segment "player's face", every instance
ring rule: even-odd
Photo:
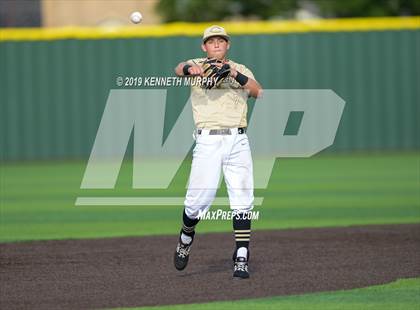
[[[215,36],[208,39],[202,46],[203,51],[207,53],[207,57],[210,58],[216,58],[221,60],[224,59],[230,46],[228,41],[222,37]]]

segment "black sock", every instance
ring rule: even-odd
[[[236,250],[240,248],[240,247],[244,247],[248,249],[249,245],[251,230],[251,220],[247,218],[248,217],[243,218],[243,215],[248,213],[237,213],[233,218],[233,226],[235,237],[236,246]]]
[[[198,224],[199,220],[200,219],[190,219],[186,214],[184,208],[183,215],[183,225],[181,231],[182,233],[193,238],[195,233],[195,226]]]

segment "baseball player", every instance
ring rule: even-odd
[[[194,135],[196,143],[193,153],[192,163],[182,218],[183,223],[174,257],[175,268],[182,271],[187,265],[195,233],[195,227],[200,220],[199,215],[208,210],[215,197],[222,170],[227,187],[231,209],[233,213],[233,227],[235,236],[236,248],[233,254],[234,268],[233,278],[249,278],[248,264],[249,256],[249,244],[251,229],[251,222],[249,218],[249,211],[253,209],[253,168],[250,147],[246,133],[247,121],[247,97],[258,97],[261,91],[261,87],[247,67],[226,58],[230,45],[230,38],[223,27],[213,25],[204,31],[201,47],[208,57],[188,60],[177,65],[174,72],[179,76],[190,76],[194,79],[200,77],[202,82],[192,84],[191,91],[191,98],[194,120],[196,128]]]

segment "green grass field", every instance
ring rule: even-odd
[[[277,229],[307,227],[341,226],[365,224],[400,223],[409,223],[420,222],[419,154],[413,153],[382,155],[326,155],[303,159],[281,159],[277,160],[268,189],[255,191],[255,196],[264,197],[264,204],[254,209],[260,211],[260,218],[252,224],[254,229]],[[135,190],[131,188],[131,163],[124,164],[115,190],[79,190],[86,162],[67,162],[45,163],[35,163],[3,164],[1,168],[1,223],[0,242],[47,239],[88,238],[166,234],[177,234],[180,226],[182,206],[74,206],[76,198],[82,196],[184,196],[189,169],[187,163],[181,167],[168,190]],[[212,232],[231,231],[231,221],[201,221],[198,232]],[[218,192],[218,196],[226,196],[226,190],[223,186]]]
[[[152,307],[130,308],[129,309],[139,309],[144,310],[148,309],[169,310],[190,310],[194,309],[203,310],[222,310],[226,309],[233,310],[247,309],[264,310],[324,310],[341,309],[346,310],[363,309],[376,310],[391,309],[396,310],[419,309],[420,301],[420,279],[404,279],[389,284],[357,289],[332,292],[287,296],[282,296],[270,298],[251,299],[238,301],[218,302],[169,306]]]
[[[255,197],[265,197],[263,205],[255,208],[260,211],[260,219],[253,222],[253,229],[275,229],[395,223],[420,223],[420,207],[419,154],[405,153],[382,155],[326,155],[305,159],[285,159],[277,160],[268,189],[255,191]],[[184,196],[189,169],[187,164],[183,164],[168,190],[135,190],[131,188],[131,164],[127,161],[123,167],[115,190],[79,190],[86,162],[67,162],[2,164],[1,177],[0,242],[49,239],[90,238],[168,234],[177,234],[179,230],[182,206],[129,206],[107,207],[93,206],[75,207],[75,199],[80,196]],[[408,279],[385,285],[346,291],[213,303],[158,307],[158,309],[303,309],[417,309],[420,302],[420,279]],[[231,221],[202,221],[198,229],[199,233],[231,231]],[[217,194],[221,197],[226,196],[226,190],[223,186]]]

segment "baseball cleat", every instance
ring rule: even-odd
[[[187,266],[189,258],[189,253],[191,248],[192,242],[191,243],[187,245],[182,243],[181,239],[180,238],[174,254],[174,264],[176,269],[181,271],[182,270]]]
[[[239,278],[244,279],[249,278],[248,263],[247,259],[244,257],[237,257],[234,263],[234,270],[233,277],[235,278]]]

